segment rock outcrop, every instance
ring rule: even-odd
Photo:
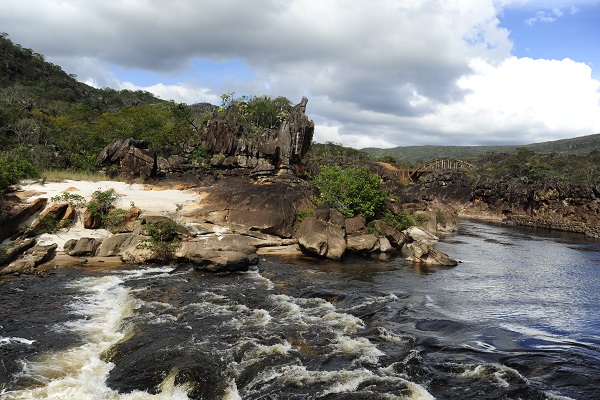
[[[106,146],[98,156],[97,161],[101,166],[106,167],[118,164],[120,169],[114,171],[122,174],[146,179],[157,175],[158,165],[156,152],[149,150],[147,141],[129,138],[127,139],[119,139]]]
[[[230,177],[226,182],[221,182],[202,189],[202,200],[197,204],[184,208],[181,213],[183,219],[187,222],[224,226],[237,232],[256,232],[286,238],[292,238],[297,209],[304,204],[312,204],[309,199],[313,191],[305,186],[281,183],[263,184],[256,184],[241,178]]]
[[[403,250],[403,254],[408,261],[416,263],[422,263],[433,266],[447,266],[451,267],[456,266],[458,262],[439,250],[435,248],[433,244],[420,241],[413,241],[415,242],[408,243]]]
[[[49,245],[37,245],[29,249],[25,252],[17,259],[9,264],[0,271],[0,275],[5,275],[17,273],[32,273],[37,266],[51,260],[55,255],[55,251],[58,246],[54,243]]]
[[[277,129],[265,129],[259,134],[252,132],[247,132],[242,124],[231,122],[223,118],[216,116],[210,120],[207,131],[206,147],[209,152],[216,155],[211,161],[212,166],[228,168],[242,168],[250,171],[251,175],[257,177],[297,172],[302,160],[307,154],[311,146],[314,132],[314,123],[305,115],[306,105],[308,100],[304,97],[301,102],[295,106],[288,119],[284,120]]]
[[[46,205],[48,201],[46,198],[39,198],[30,203],[26,203],[16,196],[11,194],[8,195],[0,196],[0,242],[1,242],[15,234],[19,229],[20,225],[26,221],[37,212],[43,209]]]
[[[472,203],[469,211],[476,211],[499,215],[506,223],[524,226],[529,226],[584,234],[588,236],[600,238],[600,192],[588,185],[580,185],[557,181],[549,181],[541,183],[528,183],[517,179],[509,180],[496,180],[487,179],[476,182],[472,194]]]

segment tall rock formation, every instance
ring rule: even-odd
[[[206,146],[209,152],[216,155],[210,163],[217,167],[249,169],[253,176],[265,176],[290,173],[297,174],[304,158],[310,149],[314,132],[314,122],[307,117],[305,113],[308,99],[304,96],[302,101],[294,107],[288,119],[282,121],[278,128],[273,129],[263,128],[259,134],[254,131],[250,132],[247,127],[239,123],[232,122],[224,118],[216,116],[210,120],[207,131]]]

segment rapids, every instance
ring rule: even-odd
[[[342,262],[262,258],[257,269],[248,273],[214,274],[197,272],[182,266],[139,267],[120,269],[61,268],[44,277],[12,277],[0,281],[0,399],[440,399],[600,399],[600,246],[600,242],[577,236],[464,221],[459,232],[440,243],[439,248],[462,262],[455,268],[429,268],[409,264],[401,259],[386,260],[349,258]]]

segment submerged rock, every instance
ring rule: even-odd
[[[403,253],[408,261],[418,263],[422,263],[434,266],[456,266],[458,262],[439,250],[435,248],[432,244],[420,241],[414,241],[414,242],[406,244],[405,249],[403,249]]]

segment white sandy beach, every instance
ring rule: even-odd
[[[83,196],[89,202],[94,192],[98,190],[103,191],[113,189],[119,194],[120,199],[115,206],[119,208],[129,209],[132,204],[140,208],[143,213],[156,215],[158,214],[173,217],[180,210],[188,204],[197,203],[200,199],[200,195],[192,191],[167,189],[163,190],[154,190],[151,186],[140,184],[132,184],[114,181],[100,181],[96,182],[67,180],[60,182],[38,183],[28,183],[24,182],[21,186],[21,191],[31,193],[26,200],[30,202],[43,197],[49,200],[66,192]],[[68,229],[64,229],[54,234],[42,234],[38,239],[39,244],[57,243],[60,252],[66,241],[83,237],[105,238],[111,233],[103,229],[92,230],[83,228],[82,221],[78,218],[76,224]]]

